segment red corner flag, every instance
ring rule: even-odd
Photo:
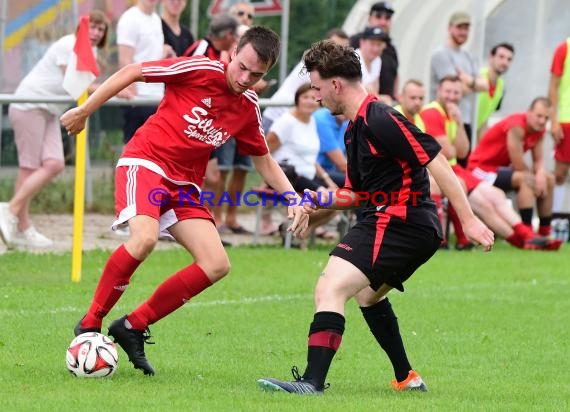
[[[89,16],[81,16],[79,25],[76,36],[76,40],[73,51],[66,69],[63,83],[63,87],[76,101],[85,91],[89,86],[100,74],[99,70],[89,37]]]

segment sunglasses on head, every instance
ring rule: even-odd
[[[247,16],[251,21],[254,17],[254,15],[250,13],[246,13],[245,11],[239,11],[238,10],[237,15],[241,17],[245,15],[247,15]]]

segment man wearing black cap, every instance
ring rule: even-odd
[[[362,72],[362,82],[369,93],[379,96],[379,81],[382,65],[381,56],[389,38],[386,33],[377,27],[367,27],[362,34],[359,43],[359,48],[355,50],[360,59]]]
[[[384,1],[372,4],[370,11],[367,26],[372,28],[379,27],[387,35],[386,40],[386,46],[381,56],[382,62],[382,68],[379,79],[379,92],[384,101],[391,104],[392,100],[396,100],[398,73],[398,68],[399,64],[398,59],[397,52],[389,37],[391,25],[391,20],[394,10],[390,2]],[[356,49],[359,47],[359,41],[362,36],[363,32],[359,32],[350,38],[350,45]]]

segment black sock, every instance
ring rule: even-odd
[[[547,216],[549,217],[539,217],[539,226],[542,227],[551,226],[552,216]]]
[[[519,213],[521,217],[522,222],[526,225],[532,225],[533,209],[531,208],[526,208],[524,209],[519,209]]]
[[[360,307],[362,313],[372,333],[381,347],[387,354],[393,366],[396,379],[401,382],[407,378],[409,372],[412,368],[407,358],[404,346],[399,330],[397,318],[387,297],[377,303],[369,307]]]
[[[308,342],[307,367],[303,375],[303,379],[312,382],[317,389],[321,390],[324,386],[325,380],[332,360],[341,342],[344,330],[345,318],[341,314],[334,312],[316,312],[310,326]]]

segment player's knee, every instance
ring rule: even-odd
[[[208,276],[213,282],[215,282],[226,276],[231,270],[231,265],[229,260],[226,256],[222,257],[224,258],[220,257],[211,262],[207,270]]]
[[[129,242],[129,250],[132,250],[132,256],[138,259],[142,260],[148,256],[152,252],[156,245],[157,241],[157,237],[149,233],[143,233],[139,234],[133,234]]]

